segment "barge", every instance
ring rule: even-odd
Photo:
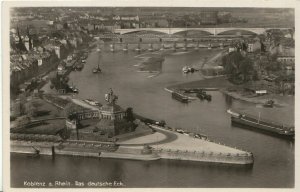
[[[264,131],[275,134],[278,136],[282,136],[286,138],[293,139],[294,139],[295,135],[295,132],[294,127],[285,125],[279,123],[268,121],[270,120],[261,119],[260,116],[258,117],[251,115],[245,113],[235,112],[230,109],[226,110],[231,116],[231,122],[234,123],[241,125],[244,125],[250,128],[253,128],[259,130]]]
[[[189,99],[188,101],[188,97],[181,94],[177,92],[172,92],[172,98],[173,98],[183,103],[188,103]]]

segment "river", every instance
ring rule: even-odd
[[[87,59],[87,63],[81,72],[71,72],[70,81],[79,88],[80,92],[76,97],[84,99],[89,98],[97,100],[104,104],[104,95],[111,87],[119,97],[118,104],[125,108],[131,106],[136,113],[158,120],[165,120],[170,127],[182,128],[189,131],[203,133],[213,140],[253,152],[255,160],[254,165],[250,167],[166,160],[162,160],[147,162],[127,160],[87,158],[79,157],[57,156],[54,160],[50,157],[44,156],[37,158],[29,158],[23,155],[13,154],[11,160],[11,178],[13,187],[23,187],[23,180],[42,181],[81,181],[85,182],[92,181],[96,182],[113,181],[122,181],[126,187],[231,187],[294,187],[294,143],[290,141],[255,131],[237,127],[231,125],[230,116],[225,112],[229,108],[237,108],[241,110],[249,110],[255,113],[260,112],[266,116],[276,117],[277,121],[294,122],[294,112],[289,108],[276,109],[259,107],[250,103],[234,100],[217,91],[212,92],[212,102],[196,100],[188,104],[184,104],[172,99],[170,93],[164,90],[168,85],[202,79],[204,77],[199,73],[185,75],[180,71],[184,65],[200,65],[203,59],[209,55],[211,50],[202,49],[197,51],[181,52],[166,55],[160,75],[154,76],[148,73],[141,73],[136,66],[142,61],[136,57],[139,53],[135,52],[101,52],[100,63],[103,73],[94,75],[91,70],[98,65],[99,52],[92,52]],[[291,98],[290,104],[293,105],[293,98]]]

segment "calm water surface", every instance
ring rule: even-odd
[[[78,87],[80,91],[78,98],[89,98],[98,100],[104,104],[104,95],[111,87],[119,97],[118,103],[124,108],[131,106],[136,113],[155,119],[164,119],[169,126],[182,128],[189,131],[203,133],[207,135],[213,140],[253,152],[255,159],[254,165],[250,167],[246,166],[237,166],[221,165],[192,162],[162,160],[150,162],[110,159],[101,159],[57,156],[54,160],[50,157],[29,158],[23,155],[12,154],[11,159],[12,186],[23,187],[24,180],[41,181],[93,181],[121,181],[128,187],[294,187],[294,143],[276,137],[231,125],[230,116],[225,112],[229,108],[250,111],[254,114],[260,112],[266,118],[271,117],[286,123],[293,123],[294,119],[293,109],[289,107],[279,109],[265,108],[249,103],[232,100],[218,91],[212,92],[212,102],[196,100],[188,104],[184,104],[172,99],[170,94],[164,90],[166,86],[182,82],[203,79],[202,74],[183,75],[181,71],[183,66],[199,64],[207,54],[208,50],[201,50],[182,54],[178,53],[165,56],[162,72],[157,77],[149,78],[151,74],[137,72],[138,68],[134,66],[142,61],[135,57],[139,53],[101,53],[101,62],[102,74],[93,74],[92,69],[97,66],[99,53],[91,52],[84,69],[80,72],[71,72],[70,81]],[[288,102],[293,106],[293,98]]]

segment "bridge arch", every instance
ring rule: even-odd
[[[202,33],[206,33],[206,35],[213,35],[214,33],[214,31],[205,29],[206,28],[197,28],[199,29],[191,28],[184,28],[186,29],[178,30],[177,31],[172,33],[173,34],[177,34],[185,32],[187,33],[189,32]]]
[[[119,29],[121,30],[117,29],[115,31],[116,33],[120,33],[121,35],[124,34],[128,34],[132,33],[145,31],[158,32],[166,34],[169,34],[169,31],[164,29],[165,28],[160,29],[162,28],[139,28],[135,29]]]
[[[216,31],[216,35],[221,35],[228,32],[234,32],[234,31],[243,33],[244,32],[249,33],[249,32],[254,35],[254,34],[259,35],[259,34],[263,34],[266,30],[262,28],[222,28],[224,29],[219,29]]]
[[[142,30],[134,30],[123,33],[121,34],[139,34],[139,35],[144,32],[147,32],[153,34],[169,34],[163,31],[150,30],[144,29],[140,29]]]

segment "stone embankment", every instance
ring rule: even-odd
[[[186,160],[191,161],[197,161],[218,163],[241,164],[251,164],[255,161],[252,153],[235,148],[227,146],[204,139],[200,139],[185,135],[175,132],[163,129],[158,126],[152,125],[151,127],[158,131],[163,131],[168,132],[177,136],[177,139],[171,142],[155,145],[153,145],[153,152],[158,154],[161,158],[166,159]]]
[[[151,160],[166,159],[190,161],[195,161],[216,163],[237,164],[252,164],[254,160],[252,153],[213,142],[206,139],[202,139],[194,138],[190,136],[167,130],[155,125],[150,125],[150,127],[156,131],[169,137],[173,135],[177,137],[167,142],[160,142],[155,134],[137,137],[140,139],[133,138],[126,141],[126,143],[102,142],[93,141],[71,140],[53,142],[47,141],[28,141],[20,139],[17,140],[11,139],[11,152],[20,153],[24,153],[40,155],[50,155],[54,156],[57,154],[62,155],[87,156],[101,158],[113,158],[139,160]]]

